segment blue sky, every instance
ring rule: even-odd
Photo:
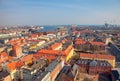
[[[51,25],[68,24],[104,24],[105,21],[112,24],[120,24],[120,0],[0,0],[0,25]]]

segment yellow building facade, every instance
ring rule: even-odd
[[[70,52],[68,52],[70,53],[66,55],[66,61],[67,61],[72,57],[74,52],[74,48],[71,48]]]

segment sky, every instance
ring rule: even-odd
[[[71,24],[88,25],[99,24],[103,24],[106,22],[112,24],[120,24],[120,0],[0,0],[0,25],[64,25]]]

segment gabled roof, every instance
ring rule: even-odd
[[[85,58],[81,59],[77,61],[76,60],[76,64],[80,65],[78,64],[82,65],[80,64],[85,65],[93,66],[97,66],[104,67],[102,66],[107,67],[111,67],[111,64],[108,62],[104,60],[99,60],[87,59],[83,59]]]
[[[41,50],[37,53],[48,54],[52,54],[61,55],[65,55],[69,54],[70,50],[71,52],[72,45],[68,45],[68,47],[63,50],[56,50],[44,49]]]
[[[34,37],[38,37],[38,34],[31,34],[28,36]]]
[[[1,79],[9,75],[10,73],[7,71],[2,70],[1,72],[0,70],[0,81],[1,81]]]
[[[84,40],[80,38],[76,38],[75,40],[75,44],[86,44],[86,40],[85,42]]]
[[[71,69],[69,73],[68,74],[69,77],[74,78],[76,75],[78,68],[79,67],[75,64],[71,66]]]
[[[101,54],[90,54],[84,53],[80,53],[80,57],[89,58],[91,58],[95,59],[93,58],[102,59],[109,59],[114,60],[115,58],[115,57],[111,55]]]
[[[102,42],[89,42],[93,45],[104,46],[106,45]]]
[[[58,58],[56,59],[50,63],[48,67],[47,66],[46,71],[52,72],[56,67],[57,66],[59,65],[61,60]]]
[[[1,54],[0,52],[0,63],[4,62],[9,61],[12,57],[7,54],[6,52],[2,52]]]
[[[84,41],[76,41],[75,44],[86,44],[86,42]]]
[[[59,54],[64,55],[64,52],[60,50],[51,50],[47,49],[43,49],[39,51],[39,53],[46,54],[56,54],[61,55]]]
[[[12,71],[16,69],[16,66],[17,62],[15,61],[12,62],[7,64],[7,69],[8,67],[9,71]]]
[[[0,54],[0,58],[1,56],[5,57],[9,55],[5,52],[1,52]]]
[[[12,62],[11,62],[6,65],[9,71],[13,71],[14,70],[21,67],[22,65],[23,67],[23,63],[19,61],[20,62],[14,61]]]
[[[64,51],[66,55],[69,54],[70,50],[71,52],[72,46],[73,45],[69,45]]]
[[[58,47],[63,45],[62,44],[62,43],[56,43],[50,46],[52,47],[49,48],[54,49]]]
[[[27,55],[21,58],[20,57],[20,61],[24,62],[32,59],[33,58],[33,54],[29,54],[31,55]]]
[[[68,66],[64,66],[61,72],[61,75],[63,73],[68,76],[68,77],[73,78],[75,77],[78,69],[78,66],[75,64]],[[60,77],[59,78],[60,80]]]
[[[26,41],[35,42],[41,42],[43,40],[35,40],[29,39]]]

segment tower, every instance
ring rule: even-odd
[[[13,48],[13,56],[18,57],[20,57],[22,54],[22,47],[19,45],[14,45]]]
[[[105,28],[108,28],[109,24],[107,23],[105,23]]]

